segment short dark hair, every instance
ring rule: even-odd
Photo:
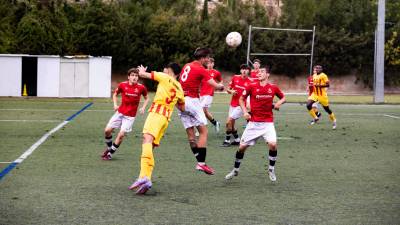
[[[196,60],[209,56],[212,54],[212,50],[210,48],[204,47],[202,48],[197,48],[194,53],[193,56]]]
[[[209,61],[211,62],[215,62],[214,58],[211,58],[210,56]]]
[[[245,69],[250,70],[252,69],[248,66],[250,65],[245,64],[241,64],[240,69]]]
[[[316,73],[319,73],[323,71],[323,67],[320,65],[315,65],[313,69],[314,69],[318,72]]]
[[[174,62],[170,62],[166,67],[167,68],[171,68],[175,75],[179,75],[181,71],[181,69],[180,65]]]
[[[139,74],[139,70],[136,68],[132,68],[128,70],[127,74],[128,76],[132,73],[137,74]]]
[[[264,68],[268,74],[269,72],[270,74],[271,68],[271,66],[269,65],[262,65],[264,66],[260,66],[260,68]]]
[[[257,62],[261,64],[261,60],[256,58],[257,59],[254,59],[253,63],[256,63]]]

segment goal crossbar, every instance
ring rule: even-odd
[[[310,56],[310,60],[309,71],[310,75],[312,73],[313,59],[314,46],[315,34],[315,26],[313,26],[313,29],[298,29],[280,28],[260,27],[254,27],[251,25],[249,25],[248,45],[247,54],[247,64],[249,64],[253,65],[253,63],[250,59],[250,56]],[[282,31],[295,32],[312,32],[312,41],[311,46],[310,53],[259,53],[250,53],[251,45],[252,30]]]

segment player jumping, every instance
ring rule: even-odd
[[[161,138],[162,138],[167,128],[175,105],[177,104],[178,109],[182,111],[184,110],[184,99],[182,87],[176,79],[177,76],[180,72],[180,66],[175,63],[169,63],[164,70],[166,73],[156,72],[146,73],[146,67],[140,66],[138,67],[140,76],[147,79],[151,79],[158,82],[156,93],[143,128],[143,137],[140,174],[138,179],[129,187],[130,190],[137,189],[136,194],[145,194],[152,186],[151,177],[154,166],[153,147],[155,146],[159,146]]]
[[[219,90],[224,88],[223,84],[216,83],[205,68],[208,64],[211,52],[211,49],[207,48],[199,48],[195,50],[194,55],[195,60],[185,65],[181,72],[179,80],[183,89],[185,97],[185,112],[180,114],[180,118],[185,128],[190,146],[191,149],[198,162],[195,168],[198,170],[210,175],[214,174],[214,170],[205,163],[206,157],[206,150],[208,131],[207,126],[207,119],[205,115],[199,99],[199,90],[202,80],[207,81],[210,85]],[[195,126],[199,132],[199,136],[197,142],[195,135]]]

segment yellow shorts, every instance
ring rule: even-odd
[[[328,96],[324,95],[326,96],[319,96],[313,93],[312,95],[308,97],[308,100],[311,100],[315,102],[319,102],[321,105],[327,107],[325,106],[329,106],[329,101]]]
[[[169,123],[168,119],[164,116],[153,112],[150,112],[148,115],[143,128],[143,134],[147,133],[148,134],[152,135],[154,138],[153,144],[157,146],[160,144],[160,141],[164,134],[167,128]]]

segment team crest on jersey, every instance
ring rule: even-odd
[[[269,87],[268,92],[268,93],[272,93],[272,91]]]
[[[138,92],[138,88],[136,88],[135,87],[134,92]]]

